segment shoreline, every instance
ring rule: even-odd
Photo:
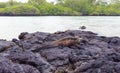
[[[63,31],[52,33],[37,32],[33,33],[24,32],[19,35],[18,39],[12,39],[12,41],[10,41],[0,40],[0,63],[2,64],[0,70],[0,72],[5,72],[3,73],[11,72],[20,73],[18,72],[31,73],[75,73],[81,73],[79,72],[86,73],[95,72],[95,73],[99,72],[100,73],[115,73],[113,72],[119,73],[120,65],[120,37],[112,37],[100,36],[95,33],[90,31],[72,30],[66,30],[68,31]],[[76,45],[63,45],[52,47],[46,47],[48,46],[41,47],[44,45],[52,43],[52,42],[68,36],[74,37],[75,35],[83,39]],[[33,51],[37,49],[40,49],[37,51]],[[67,42],[69,41],[67,40],[66,40]]]
[[[20,16],[30,17],[28,16],[102,16],[100,17],[105,16],[120,16],[120,15],[0,15],[1,16],[7,16],[5,17],[10,16],[14,16],[12,17],[17,16],[19,17]]]

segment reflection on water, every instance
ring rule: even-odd
[[[1,39],[5,39],[9,40],[13,38],[17,38],[18,35],[22,32],[30,32],[30,33],[38,31],[45,32],[50,32],[63,31],[69,29],[77,29],[81,26],[83,25],[87,27],[87,31],[88,30],[98,33],[99,35],[114,36],[120,36],[120,31],[119,33],[120,27],[120,18],[118,15],[117,17],[113,16],[107,16],[103,17],[102,15],[102,17],[98,16],[41,16],[39,17],[0,17],[0,37]]]

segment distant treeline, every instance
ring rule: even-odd
[[[56,4],[52,3],[49,3],[45,0],[30,0],[26,3],[17,2],[13,0],[9,0],[8,2],[0,2],[0,15],[4,15],[8,16],[7,15],[11,16],[18,15],[18,16],[21,15],[27,16],[32,15],[49,15],[49,16],[53,15],[58,16],[58,15],[62,16],[77,15],[83,15],[87,16],[87,15],[91,16],[89,15],[95,15],[97,16],[102,15],[100,16],[105,15],[115,16],[120,15],[120,1],[118,0],[112,0],[115,1],[109,4],[106,2],[102,2],[101,0],[95,1],[97,0],[57,0]]]

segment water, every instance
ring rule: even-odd
[[[120,16],[100,16],[102,17],[98,16],[39,16],[37,17],[0,17],[0,39],[4,39],[11,40],[13,38],[17,38],[20,33],[23,32],[28,32],[30,33],[38,31],[43,32],[48,32],[52,33],[58,31],[62,31],[70,29],[79,29],[79,27],[84,25],[85,26],[88,28],[86,30],[92,31],[99,34],[99,35],[110,36],[120,36],[120,31],[119,33],[120,27]]]

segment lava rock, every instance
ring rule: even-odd
[[[48,33],[40,32],[30,33],[24,32],[19,35],[18,39],[15,38],[11,40],[13,41],[0,40],[0,73],[120,73],[120,37],[114,37],[98,36],[97,34],[90,31],[72,30],[68,30],[66,31],[53,33]],[[74,37],[77,36],[83,39],[82,40],[81,42],[75,45],[65,46],[60,45],[60,46],[51,47],[47,47],[47,46],[55,41],[65,37],[67,37],[68,36]],[[36,52],[33,51],[37,49],[40,49]],[[84,26],[83,30],[85,28]],[[45,47],[40,47],[43,46]]]

